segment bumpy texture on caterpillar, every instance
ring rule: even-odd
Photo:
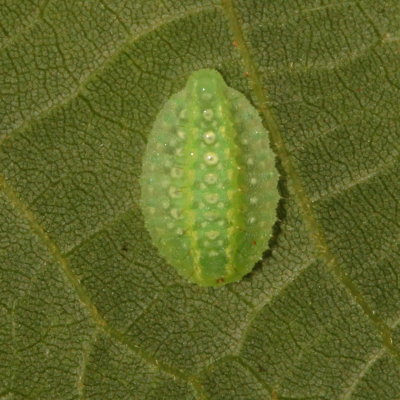
[[[141,204],[146,226],[159,252],[183,277],[201,286],[219,286],[239,280],[250,271],[266,249],[276,217],[276,211],[279,195],[277,187],[278,175],[275,165],[275,156],[269,145],[268,135],[262,124],[257,111],[241,93],[227,86],[222,77],[216,70],[203,69],[192,73],[185,88],[170,98],[159,112],[149,137],[143,163],[141,182]]]

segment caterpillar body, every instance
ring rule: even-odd
[[[160,110],[150,133],[144,157],[141,180],[141,206],[147,228],[160,254],[186,279],[201,286],[219,286],[239,280],[252,269],[268,245],[276,215],[279,193],[277,188],[278,174],[275,165],[275,156],[269,145],[268,135],[256,110],[243,94],[228,86],[216,70],[203,69],[195,72],[190,76],[184,89],[171,97]]]

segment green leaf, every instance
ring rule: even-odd
[[[400,398],[400,233],[399,184],[400,3],[396,0],[375,1],[275,0],[163,0],[3,0],[0,6],[0,400],[132,399],[305,400],[389,400]],[[281,174],[281,201],[275,237],[263,260],[243,281],[220,288],[201,288],[186,282],[159,257],[146,232],[139,207],[139,179],[146,139],[161,105],[182,87],[190,74],[200,68],[217,68],[229,86],[245,94],[259,110],[276,153]]]

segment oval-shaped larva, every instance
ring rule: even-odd
[[[279,195],[277,187],[278,175],[275,165],[275,156],[269,145],[268,134],[263,126],[257,111],[241,93],[227,86],[222,77],[216,70],[203,69],[192,73],[184,89],[170,98],[159,112],[149,137],[143,163],[141,182],[141,204],[146,226],[161,255],[185,278],[202,286],[218,286],[239,280],[253,268],[267,246],[276,217],[276,211]]]

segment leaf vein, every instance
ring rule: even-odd
[[[366,183],[383,172],[397,164],[398,159],[396,154],[391,161],[387,163],[384,163],[370,172],[367,172],[357,178],[352,180],[346,184],[335,188],[327,193],[323,193],[311,198],[311,202],[314,203],[334,197],[339,194],[343,193]]]
[[[177,369],[172,366],[160,362],[140,348],[137,344],[133,343],[132,339],[126,337],[123,333],[109,325],[100,313],[95,305],[92,301],[87,291],[81,284],[79,280],[70,267],[68,261],[61,252],[58,246],[47,233],[38,221],[36,215],[29,209],[27,204],[22,200],[18,196],[11,186],[1,174],[0,176],[0,188],[7,197],[9,201],[21,214],[28,222],[33,233],[39,237],[56,262],[67,281],[75,291],[78,298],[87,311],[94,324],[115,340],[120,343],[128,347],[133,353],[137,355],[154,368],[162,371],[173,379],[179,379],[193,386],[198,388],[200,384],[182,371]]]
[[[383,344],[397,361],[400,362],[400,351],[397,347],[393,345],[392,336],[392,330],[373,310],[364,297],[362,293],[355,283],[346,275],[328,244],[326,236],[318,221],[312,206],[312,201],[307,195],[300,176],[297,172],[289,151],[272,112],[268,107],[269,101],[267,96],[263,89],[259,73],[252,58],[249,46],[246,42],[245,35],[232,0],[221,0],[227,16],[227,18],[231,26],[232,33],[238,45],[237,47],[241,55],[243,63],[249,73],[249,77],[262,115],[266,124],[269,128],[271,138],[271,142],[278,156],[287,175],[291,177],[294,193],[305,222],[308,228],[309,233],[320,259],[325,261],[327,268],[330,268],[338,280],[346,289],[355,303],[357,304],[366,316],[372,323],[381,337]]]
[[[43,109],[30,119],[23,121],[20,125],[15,127],[10,133],[4,136],[0,143],[0,147],[14,136],[30,128],[33,123],[41,120],[56,111],[66,106],[78,98],[84,92],[87,85],[97,77],[119,57],[127,47],[131,46],[147,35],[166,25],[193,15],[201,13],[211,9],[215,9],[215,7],[206,6],[204,7],[197,7],[184,13],[165,18],[134,36],[129,36],[127,40],[123,41],[109,57],[105,59],[103,64],[92,69],[88,73],[80,82],[76,89],[70,94],[62,98],[58,103]]]

